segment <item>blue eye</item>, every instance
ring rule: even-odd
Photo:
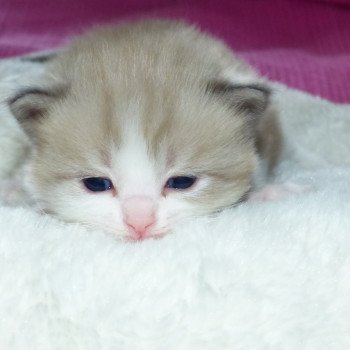
[[[195,177],[187,176],[180,176],[176,177],[173,177],[168,179],[165,186],[166,188],[177,189],[181,190],[189,188],[195,183],[196,179]]]
[[[100,192],[109,190],[113,188],[113,186],[112,182],[108,178],[96,177],[90,177],[92,178],[87,178],[83,179],[83,182],[86,188],[91,191],[94,192]]]

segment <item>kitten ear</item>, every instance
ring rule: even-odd
[[[41,118],[45,117],[46,114],[53,102],[63,96],[63,91],[62,87],[50,88],[45,89],[33,87],[21,90],[14,96],[8,100],[8,104],[11,111],[23,129],[31,139],[35,137],[36,126]]]
[[[230,106],[241,112],[245,112],[256,117],[261,116],[266,109],[269,103],[269,97],[271,93],[270,89],[264,85],[256,84],[243,85],[233,84],[229,82],[223,81],[212,81],[207,86],[207,91],[220,96],[225,99],[226,102],[230,104]]]
[[[37,53],[37,52],[26,55],[21,57],[21,61],[25,61],[29,62],[42,64],[43,63],[45,64],[51,61],[58,56],[61,52],[61,50],[47,50],[49,51],[41,52]]]

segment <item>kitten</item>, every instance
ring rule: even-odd
[[[162,236],[177,222],[193,217],[210,214],[236,204],[245,199],[254,186],[254,178],[259,177],[259,162],[270,171],[279,156],[280,140],[278,123],[269,101],[270,91],[265,82],[248,65],[237,59],[223,43],[183,23],[159,20],[149,20],[115,26],[97,28],[77,39],[50,63],[47,77],[43,83],[20,91],[9,102],[11,110],[32,141],[32,155],[30,161],[30,185],[32,193],[44,210],[70,222],[78,222],[92,228],[102,229],[119,237],[133,240]]]

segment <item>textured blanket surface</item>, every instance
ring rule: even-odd
[[[350,0],[243,0],[130,0],[126,1],[104,0],[75,0],[0,0],[0,57],[8,56],[51,48],[60,44],[72,33],[76,33],[96,23],[113,22],[143,16],[159,16],[169,18],[184,19],[201,27],[224,39],[233,49],[255,66],[267,77],[285,83],[290,86],[310,92],[338,102],[350,102]]]
[[[151,240],[135,244],[119,242],[101,232],[89,232],[77,225],[69,225],[36,213],[30,208],[0,206],[0,349],[13,350],[71,350],[123,349],[182,350],[192,349],[293,350],[344,350],[350,348],[350,138],[350,106],[334,104],[276,84],[275,98],[282,113],[282,124],[285,136],[285,151],[275,182],[288,181],[310,187],[308,191],[280,201],[264,203],[248,203],[222,213],[215,219],[202,219],[177,227],[172,234],[155,241]],[[12,178],[25,156],[25,139],[6,107],[0,106],[0,179]],[[2,101],[16,86],[25,84],[40,74],[40,65],[19,60],[0,61],[0,93]]]

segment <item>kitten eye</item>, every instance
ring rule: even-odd
[[[99,192],[106,191],[112,189],[113,189],[113,185],[111,181],[107,178],[97,177],[93,177],[89,178],[86,178],[82,180],[84,184],[87,189],[93,192]]]
[[[173,177],[168,179],[165,186],[166,188],[177,189],[181,190],[189,188],[195,183],[196,179],[196,177],[186,176],[176,176],[178,177]]]

